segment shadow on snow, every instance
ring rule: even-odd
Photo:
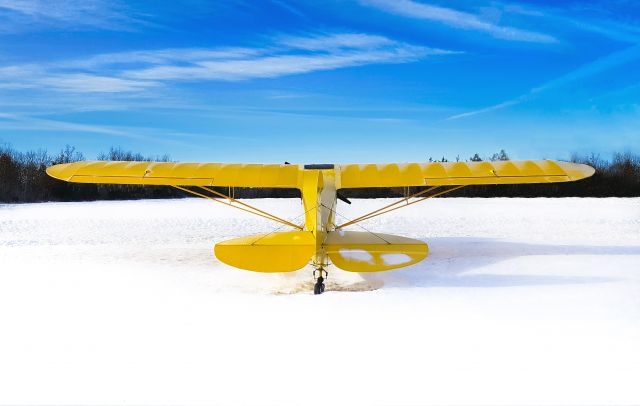
[[[640,246],[597,246],[537,244],[511,242],[485,238],[430,238],[426,240],[430,248],[429,258],[411,267],[382,273],[360,274],[366,281],[373,285],[391,287],[495,287],[605,283],[616,280],[605,276],[583,276],[567,275],[567,263],[572,257],[593,255],[600,256],[626,255],[640,256]],[[499,269],[505,273],[497,273],[492,269],[487,269],[487,273],[483,273],[483,268],[495,264],[527,256],[562,256],[567,260],[557,264],[546,261],[537,261],[532,257],[530,265],[522,266],[515,262],[513,268],[503,266]],[[531,273],[534,267],[542,268],[540,273]]]

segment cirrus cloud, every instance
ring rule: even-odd
[[[550,43],[557,42],[557,39],[552,36],[545,34],[513,27],[499,25],[485,20],[474,14],[453,9],[410,0],[360,0],[361,4],[374,7],[386,12],[405,17],[433,21],[457,28],[482,32],[486,33],[496,38],[506,40],[527,42]]]
[[[81,59],[51,62],[50,63],[0,67],[0,88],[47,88],[52,90],[84,93],[137,92],[174,82],[221,81],[232,81],[268,78],[376,64],[395,64],[413,62],[429,56],[455,54],[455,51],[413,45],[380,36],[357,33],[327,33],[303,36],[282,36],[274,38],[262,48],[178,48],[132,51],[96,55]]]

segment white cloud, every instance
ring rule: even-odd
[[[298,49],[312,50],[319,51],[317,50],[352,49],[368,49],[386,46],[393,45],[394,41],[382,36],[374,35],[346,33],[348,34],[335,34],[300,37],[285,37],[280,39],[278,43]]]
[[[26,31],[36,29],[43,26],[52,26],[72,30],[79,30],[94,27],[116,30],[130,30],[133,23],[141,21],[131,16],[128,9],[118,0],[56,0],[52,1],[44,0],[0,0],[0,31]]]
[[[168,82],[183,81],[230,81],[266,78],[374,64],[407,63],[432,55],[452,54],[456,52],[445,50],[411,45],[380,36],[352,34],[331,34],[293,37],[280,37],[261,48],[173,48],[169,49],[134,51],[96,55],[80,60],[60,61],[43,65],[28,65],[0,67],[0,88],[14,88],[35,87],[68,92],[93,93],[139,92]]]
[[[146,127],[133,127],[87,124],[42,118],[30,114],[0,113],[0,130],[19,131],[37,131],[49,133],[64,133],[73,132],[85,134],[89,136],[103,136],[116,137],[140,140],[149,142],[183,146],[193,148],[198,145],[202,139],[236,139],[235,137],[231,137],[208,134],[170,131],[162,128]]]
[[[240,59],[263,54],[266,50],[250,48],[218,48],[214,49],[200,48],[167,48],[169,49],[135,51],[101,54],[82,59],[67,61],[57,64],[62,68],[98,68],[118,66],[125,66],[156,65],[189,62],[194,62],[215,59]]]
[[[95,74],[70,72],[31,64],[31,65],[0,67],[0,89],[29,89],[62,91],[73,93],[105,93],[136,92],[160,85],[160,84],[149,80],[141,81]]]
[[[496,38],[505,40],[531,42],[546,43],[553,43],[558,41],[554,37],[546,34],[506,26],[502,26],[482,19],[477,15],[449,8],[422,3],[411,0],[360,0],[361,4],[378,8],[389,13],[411,18],[434,21],[457,28],[484,32]]]
[[[271,0],[271,3],[274,4],[284,10],[285,10],[294,15],[301,18],[306,18],[306,15],[298,9],[296,8],[284,1],[278,0]]]
[[[39,118],[21,114],[14,114],[0,113],[0,118],[11,122],[11,124],[1,123],[0,127],[5,129],[36,130],[54,130],[90,133],[108,135],[121,136],[133,138],[140,138],[136,136],[124,131],[110,127],[84,124]]]
[[[111,77],[79,73],[77,74],[64,74],[45,78],[41,80],[37,80],[37,83],[52,88],[67,91],[84,93],[91,92],[105,93],[132,92],[143,90],[160,85],[156,82],[150,81],[140,81]]]
[[[162,65],[144,69],[129,70],[122,73],[124,77],[137,79],[194,81],[195,80],[243,80],[255,78],[265,78],[358,66],[383,63],[402,63],[414,61],[430,54],[441,54],[445,51],[407,45],[393,42],[391,46],[358,48],[308,54],[284,53],[247,58],[199,60],[189,66],[179,65]]]
[[[574,70],[542,85],[531,89],[527,92],[512,99],[490,106],[480,109],[450,116],[446,120],[452,120],[470,117],[498,110],[519,104],[531,99],[537,95],[568,84],[591,77],[605,71],[640,59],[640,45],[635,45],[613,53],[585,64]]]

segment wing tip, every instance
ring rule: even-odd
[[[576,163],[568,162],[557,162],[566,173],[569,177],[571,181],[575,181],[588,178],[595,174],[595,168],[585,164]]]
[[[69,170],[70,164],[57,164],[46,168],[47,175],[53,178],[65,181],[69,181],[73,175]]]

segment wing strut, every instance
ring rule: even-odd
[[[287,225],[303,231],[303,227],[290,222],[286,220],[264,211],[245,203],[241,202],[236,199],[216,191],[203,186],[200,188],[219,196],[228,199],[231,203],[228,203],[219,199],[197,192],[181,186],[173,185],[173,187],[188,193],[216,202],[241,210],[255,215]],[[246,207],[240,207],[233,204],[236,203]]]
[[[462,185],[449,188],[445,190],[425,196],[415,201],[409,202],[409,199],[427,194],[441,186],[434,186],[412,195],[393,203],[349,221],[340,225],[336,226],[336,230],[364,221],[395,210],[401,208],[423,201],[427,199],[443,195],[450,192],[457,190],[465,186],[466,185]],[[404,202],[408,203],[401,206],[397,206]]]

